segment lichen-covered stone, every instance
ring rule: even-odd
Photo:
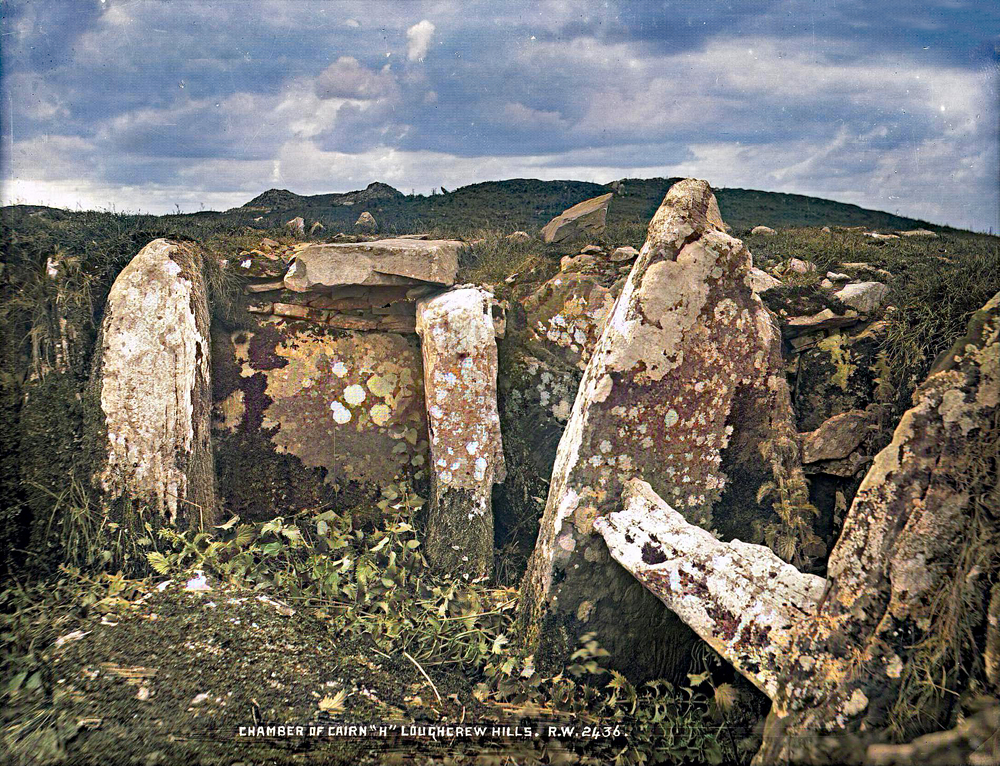
[[[854,335],[844,332],[835,332],[823,338],[818,338],[815,344],[798,355],[795,361],[795,380],[793,395],[799,430],[804,432],[815,430],[831,417],[853,410],[863,410],[874,400],[878,377],[878,355],[887,330],[886,322],[876,322]]]
[[[526,647],[550,656],[562,653],[551,641],[573,642],[578,634],[594,630],[613,656],[639,670],[652,653],[650,628],[662,628],[663,610],[647,599],[627,597],[628,580],[609,560],[603,541],[593,535],[593,520],[616,508],[623,481],[638,475],[691,521],[749,538],[754,522],[778,522],[779,514],[802,540],[815,544],[795,509],[806,507],[807,489],[798,456],[777,328],[750,285],[751,255],[742,242],[725,234],[714,210],[714,197],[707,183],[688,179],[673,186],[650,224],[648,237],[589,360],[557,456],[537,544],[524,581],[520,627]],[[759,489],[769,483],[777,486],[781,511],[776,516],[769,499],[756,500]],[[584,600],[592,604],[581,617],[580,606]]]
[[[422,365],[416,337],[390,333],[361,333],[265,316],[253,330],[227,333],[216,345],[226,351],[215,361],[220,379],[225,376],[226,385],[216,386],[216,426],[222,434],[239,435],[246,449],[256,452],[266,445],[270,452],[294,457],[304,468],[321,470],[325,484],[341,489],[351,485],[381,486],[396,479],[421,476],[428,460]]]
[[[803,463],[814,463],[830,460],[838,460],[848,457],[862,442],[870,429],[871,419],[867,412],[854,410],[834,416],[823,423],[814,431],[802,434]]]
[[[969,331],[938,363],[914,395],[914,406],[903,415],[890,444],[877,455],[854,500],[828,566],[830,590],[816,622],[795,624],[795,639],[789,650],[793,663],[774,699],[763,747],[757,759],[766,764],[791,755],[802,733],[862,729],[877,732],[898,716],[914,715],[911,684],[921,682],[931,661],[938,683],[954,684],[961,671],[954,659],[978,648],[968,645],[986,619],[987,585],[976,576],[981,567],[975,553],[987,556],[998,538],[998,519],[980,512],[997,494],[997,473],[981,470],[983,454],[997,445],[997,416],[1000,398],[1000,293],[970,320]],[[951,623],[967,625],[953,636],[953,648],[934,659],[932,643],[943,638]],[[945,694],[938,716],[945,714],[953,698]]]
[[[425,552],[430,563],[443,571],[472,578],[490,576],[493,564],[493,515],[491,497],[493,483],[504,480],[505,470],[497,402],[497,351],[491,306],[492,294],[478,287],[463,287],[417,302],[416,330],[421,339],[431,458],[431,501],[425,536]]]
[[[215,520],[214,468],[211,441],[211,363],[208,310],[200,250],[158,238],[144,247],[120,273],[110,291],[95,355],[96,361],[91,386],[99,406],[100,452],[97,456],[97,483],[110,498],[125,497],[145,502],[168,523],[183,526],[210,526]]]

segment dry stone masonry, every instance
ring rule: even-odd
[[[421,339],[432,467],[432,496],[425,538],[425,551],[429,561],[443,571],[472,578],[489,576],[493,563],[493,517],[491,494],[494,482],[503,481],[505,474],[497,401],[497,350],[492,312],[492,295],[479,287],[466,286],[417,302],[417,332]]]
[[[767,483],[777,487],[774,522],[793,543],[791,555],[822,552],[808,527],[806,490],[783,367],[778,330],[751,286],[751,256],[742,243],[726,234],[711,190],[707,183],[688,179],[673,186],[652,220],[647,240],[590,357],[557,454],[541,528],[522,590],[521,636],[526,648],[545,658],[565,658],[579,635],[593,630],[615,658],[632,664],[637,672],[662,671],[670,662],[656,638],[665,628],[665,613],[636,592],[621,569],[609,561],[604,542],[594,535],[594,520],[617,508],[623,482],[635,476],[647,480],[692,522],[746,535],[749,518],[766,515],[769,500],[757,507],[757,491]],[[729,471],[741,472],[740,486],[728,487]]]

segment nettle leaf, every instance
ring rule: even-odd
[[[160,575],[165,575],[170,571],[171,567],[170,563],[164,555],[158,552],[150,552],[146,554],[147,560],[152,569]]]

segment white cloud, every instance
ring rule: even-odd
[[[435,25],[428,20],[424,19],[407,30],[408,45],[407,52],[407,58],[411,61],[422,61],[428,51],[432,37],[435,31]]]
[[[361,65],[357,59],[349,56],[343,56],[325,70],[315,79],[315,93],[320,99],[339,98],[366,100],[381,98],[394,93],[397,87],[389,65],[385,65],[380,71],[376,72]]]

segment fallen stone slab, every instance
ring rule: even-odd
[[[794,317],[787,320],[782,326],[783,335],[789,339],[795,338],[801,335],[827,330],[851,326],[860,322],[860,317],[853,311],[843,315],[838,315],[830,309],[825,309],[811,316]]]
[[[422,282],[443,285],[453,285],[457,273],[459,252],[465,246],[463,242],[454,240],[419,240],[395,238],[368,242],[319,244],[307,246],[297,252],[284,279],[284,286],[293,291],[304,292],[319,288],[346,285],[416,285]]]
[[[582,202],[562,212],[542,228],[542,241],[547,244],[558,243],[571,240],[580,237],[600,234],[605,230],[607,211],[614,193],[609,193]]]

